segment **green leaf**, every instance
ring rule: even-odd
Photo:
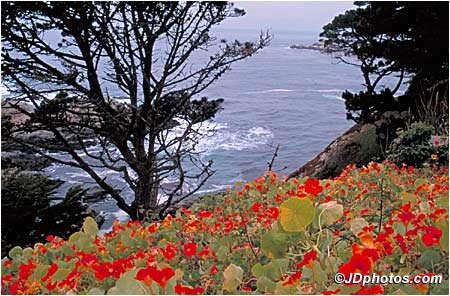
[[[312,277],[314,281],[314,282],[319,283],[321,284],[326,282],[328,279],[328,278],[325,272],[321,267],[320,263],[318,261],[314,261],[314,267],[312,270]],[[304,268],[306,268],[305,266]]]
[[[135,279],[135,276],[138,270],[132,270],[123,274],[116,283],[115,286],[108,290],[107,294],[112,295],[122,294],[131,295],[149,294],[150,292],[148,288],[145,284],[140,281]]]
[[[39,265],[35,270],[31,276],[30,277],[31,280],[38,279],[36,280],[41,280],[47,273],[49,266],[50,265]]]
[[[55,281],[59,282],[66,278],[67,276],[71,271],[71,269],[63,268],[59,268],[57,272],[52,276],[52,280]]]
[[[431,295],[449,295],[449,281],[447,280],[443,280],[441,284],[433,284],[430,292]]]
[[[223,286],[226,291],[231,292],[236,292],[237,287],[241,284],[243,277],[244,272],[242,268],[233,264],[231,264],[224,270],[223,274],[224,278]]]
[[[261,237],[261,247],[264,253],[270,258],[281,258],[285,257],[285,255],[287,247],[286,235],[279,233],[271,231],[266,233]]]
[[[10,250],[8,254],[8,255],[11,259],[15,259],[16,257],[21,256],[23,251],[21,247],[20,246],[16,246]]]
[[[343,206],[339,204],[335,201],[331,201],[326,203],[319,205],[319,210],[321,210],[320,218],[322,223],[328,225],[332,224],[338,220],[343,216]]]
[[[442,232],[442,236],[440,240],[440,244],[439,244],[442,249],[448,252],[449,250],[449,243],[448,245],[449,237],[449,225],[448,221],[441,219],[436,223],[436,227],[438,227]]]
[[[277,295],[293,295],[297,294],[297,290],[295,286],[291,285],[288,285],[284,286],[283,283],[285,282],[278,281],[274,293]]]
[[[263,293],[272,293],[275,291],[276,287],[276,283],[270,279],[264,276],[263,276],[257,279],[256,286],[258,290],[259,291]]]
[[[364,227],[369,226],[368,222],[363,218],[360,218],[359,217],[352,219],[350,222],[350,230],[356,235],[358,235],[359,231],[360,233]]]
[[[429,270],[432,270],[434,264],[440,263],[442,258],[439,252],[434,250],[426,250],[421,256],[419,259],[419,261],[420,265]]]
[[[90,289],[87,294],[88,295],[104,295],[105,293],[106,292],[102,289],[94,287],[95,288]]]
[[[88,234],[92,236],[96,236],[97,235],[99,230],[96,221],[91,217],[87,217],[84,222],[83,227],[83,231]]]
[[[29,247],[28,247],[24,249],[23,250],[22,255],[23,259],[27,260],[32,258],[33,249]]]
[[[278,280],[282,277],[281,276],[285,274],[289,266],[289,260],[287,259],[274,259],[269,263],[265,265],[263,265],[260,263],[254,265],[251,270],[253,275],[258,278],[263,277],[267,277],[273,280]]]
[[[303,230],[313,221],[314,213],[314,208],[311,200],[307,198],[299,198],[295,197],[283,202],[280,206],[280,222],[284,230],[288,232],[299,232]]]
[[[77,241],[79,238],[81,234],[81,232],[74,232],[76,233],[71,234],[68,240],[68,242],[72,243]]]

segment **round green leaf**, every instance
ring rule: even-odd
[[[426,250],[421,256],[419,259],[419,263],[425,268],[429,270],[432,270],[433,266],[434,265],[441,262],[442,257],[441,256],[439,252],[434,250]]]
[[[259,291],[263,293],[272,293],[275,291],[276,287],[276,283],[270,279],[264,276],[261,277],[257,279],[256,285],[258,290]]]
[[[338,220],[343,216],[343,206],[339,204],[335,201],[332,201],[319,205],[318,209],[321,211],[320,219],[320,223],[328,225],[332,224]]]
[[[286,239],[286,235],[279,233],[271,231],[266,233],[261,237],[261,246],[264,253],[270,258],[284,258],[286,252],[287,244]]]
[[[15,259],[17,257],[22,255],[22,251],[23,251],[21,247],[19,246],[17,246],[13,248],[9,251],[8,255],[11,259]]]
[[[91,217],[87,217],[84,222],[83,227],[84,232],[92,236],[96,236],[97,235],[99,230],[96,221]]]
[[[303,230],[313,221],[314,215],[314,208],[311,200],[307,198],[299,198],[295,197],[283,202],[280,206],[280,222],[284,230],[288,232],[299,232]]]
[[[226,291],[231,292],[235,292],[237,288],[241,283],[243,278],[244,273],[242,268],[233,264],[231,264],[224,270],[223,274],[224,278],[223,286]]]

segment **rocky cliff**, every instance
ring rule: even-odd
[[[349,164],[356,164],[358,167],[364,165],[373,160],[381,159],[382,153],[381,146],[377,143],[376,126],[372,124],[355,125],[328,145],[328,146],[313,159],[309,161],[297,170],[289,175],[289,178],[302,177],[307,176],[321,179],[336,176]]]

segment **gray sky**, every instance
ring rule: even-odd
[[[343,1],[339,2],[335,1],[309,2],[295,2],[273,1],[262,2],[234,1],[236,7],[245,9],[247,13],[244,17],[232,18],[227,20],[222,24],[230,28],[261,29],[287,30],[300,31],[320,32],[323,26],[333,19],[334,16],[354,7],[351,1]]]

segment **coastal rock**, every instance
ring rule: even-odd
[[[320,51],[322,53],[346,52],[343,49],[336,46],[330,45],[328,45],[321,41],[308,45],[294,44],[289,47],[292,49],[303,49]]]
[[[381,158],[381,149],[377,141],[376,130],[376,126],[372,124],[356,124],[342,135],[329,144],[328,146],[313,159],[309,161],[287,177],[292,178],[300,178],[306,176],[314,178],[325,178],[338,176],[345,167],[350,164],[356,164],[358,167],[364,165],[371,161]]]

